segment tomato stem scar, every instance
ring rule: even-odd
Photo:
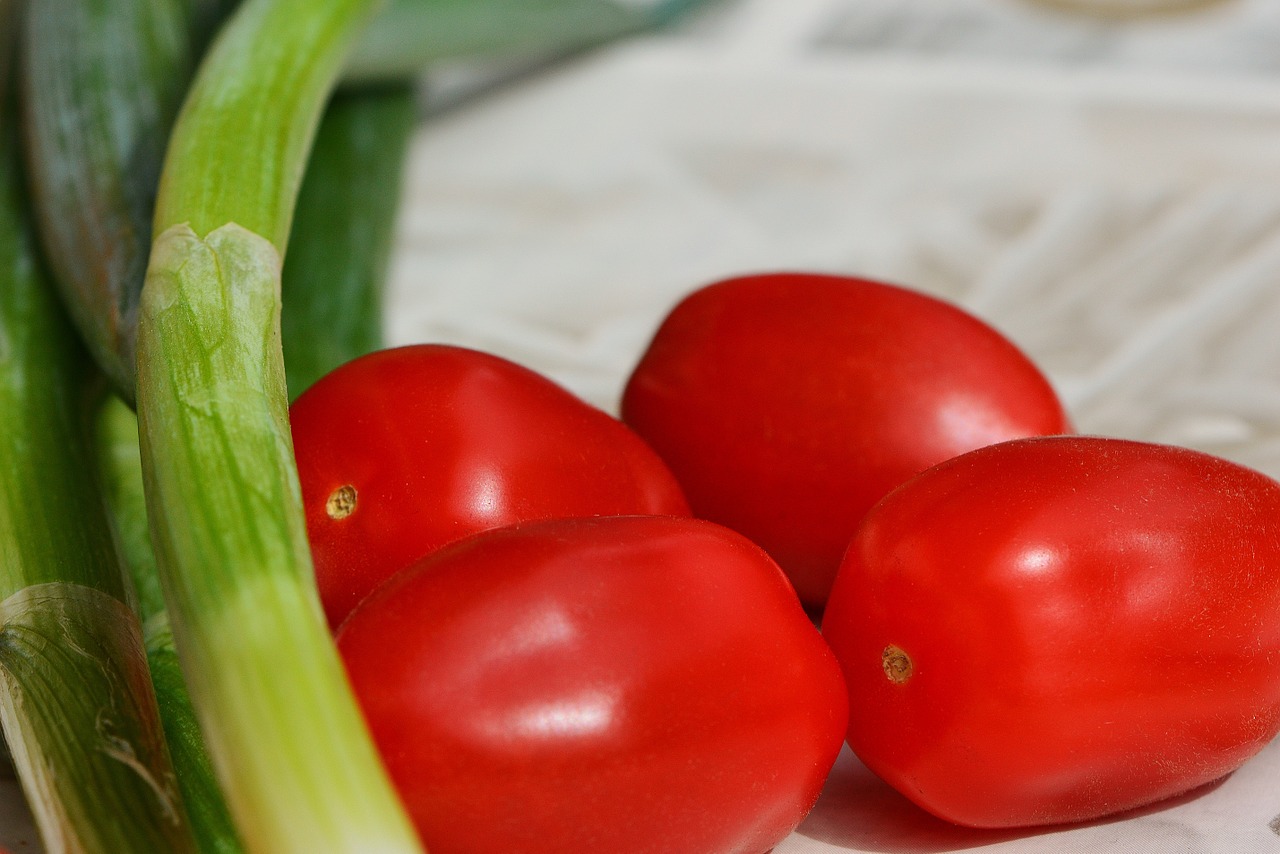
[[[887,678],[895,684],[905,684],[910,678],[913,671],[913,662],[906,652],[896,645],[890,644],[882,651],[882,667]]]
[[[343,485],[334,491],[326,501],[326,511],[329,517],[336,520],[348,517],[355,511],[357,495],[355,488],[350,485]]]

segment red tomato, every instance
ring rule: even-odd
[[[1280,484],[1254,471],[1190,450],[1111,439],[1062,437],[1015,441],[975,451],[925,472],[888,496],[864,519],[837,578],[822,625],[856,701],[849,724],[848,743],[868,767],[926,810],[955,823],[984,827],[1012,827],[1085,820],[1151,803],[1221,778],[1262,748],[1280,730]]]
[[[473,532],[526,520],[561,517],[624,514],[688,514],[687,505],[671,473],[653,451],[625,425],[535,373],[499,357],[457,347],[422,344],[372,353],[334,370],[301,395],[291,409],[291,423],[308,529],[321,599],[333,627],[380,582],[435,548]]]
[[[426,846],[433,854],[579,854],[583,852],[761,854],[787,835],[811,808],[842,744],[847,702],[838,667],[780,570],[763,551],[731,531],[699,520],[664,517],[615,517],[531,523],[482,533],[442,549],[394,578],[365,600],[342,626],[336,639],[371,731]]]
[[[968,450],[1007,439],[1070,431],[1069,423],[1050,385],[1028,359],[996,331],[955,307],[922,294],[874,282],[827,275],[775,274],[727,280],[693,293],[669,314],[630,380],[622,400],[622,416],[663,456],[680,481],[696,515],[735,528],[764,547],[783,566],[808,606],[822,607],[844,550],[861,516],[889,490],[925,468]]]

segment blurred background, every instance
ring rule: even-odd
[[[1071,406],[1081,430],[1191,444],[1280,474],[1280,343],[1273,331],[1280,316],[1280,3],[1261,0],[719,0],[662,29],[547,66],[527,61],[463,62],[440,67],[426,77],[425,120],[416,143],[394,275],[391,333],[395,342],[441,339],[493,349],[542,369],[608,409],[660,316],[682,293],[720,277],[762,269],[806,268],[885,278],[957,300],[1006,332],[1045,367]]]

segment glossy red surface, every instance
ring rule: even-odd
[[[699,520],[664,517],[616,517],[531,523],[476,535],[440,550],[378,589],[353,612],[338,634],[338,644],[372,733],[427,847],[434,854],[547,854],[560,852],[761,854],[785,837],[812,807],[843,742],[847,701],[837,664],[779,569],[760,549],[729,530]]]
[[[469,349],[439,345],[419,345],[376,352],[339,367],[302,394],[291,408],[290,417],[309,536],[322,602],[333,627],[380,582],[435,548],[476,531],[532,519],[619,514],[688,514],[687,504],[671,473],[653,451],[621,422],[584,402],[551,381],[510,361]],[[335,506],[330,500],[346,486],[351,506]]]
[[[1111,439],[1059,437],[1008,442],[951,460],[906,483],[871,511],[852,543],[833,590],[822,628],[841,663],[853,701],[848,742],[867,766],[925,809],[956,823],[989,828],[1080,821],[1129,809],[1184,792],[1227,774],[1263,747],[1280,730],[1280,485],[1257,472],[1190,450]]]
[[[927,467],[974,448],[1017,437],[1068,432],[1072,429],[1054,392],[1037,368],[1009,341],[985,323],[951,305],[917,292],[874,282],[835,276],[789,273],[745,277],[714,284],[687,297],[667,317],[629,381],[622,403],[623,418],[663,456],[681,482],[695,514],[738,530],[766,548],[791,577],[802,599],[813,608],[823,605],[845,547],[863,513],[890,490]]]

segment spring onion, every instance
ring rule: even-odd
[[[165,142],[200,51],[225,0],[39,0],[24,9],[21,75],[26,162],[30,171],[41,240],[64,301],[93,356],[123,395],[132,399],[136,308],[150,243],[152,210]]]
[[[414,87],[402,83],[348,89],[335,95],[325,112],[302,183],[283,276],[282,338],[288,390],[293,398],[330,369],[382,345],[382,293],[390,257],[406,152],[416,116]]]
[[[138,408],[148,516],[177,649],[212,759],[246,847],[263,852],[415,851],[420,848],[365,729],[333,647],[316,596],[290,440],[279,328],[281,263],[305,160],[318,119],[351,43],[376,10],[374,0],[249,0],[240,7],[206,55],[174,129],[161,179],[152,252],[141,303],[138,336]]]
[[[304,387],[314,377],[381,344],[381,289],[391,247],[390,233],[399,197],[400,178],[407,141],[413,127],[414,99],[412,87],[401,85],[347,91],[335,96],[326,109],[307,168],[284,275],[285,364],[291,387]],[[148,534],[136,415],[120,398],[111,396],[98,417],[99,461],[104,470],[104,483],[138,598],[152,677],[169,746],[197,841],[203,854],[232,854],[243,849],[216,781],[180,669]]]
[[[112,853],[195,850],[170,762],[146,665],[140,623],[130,605],[130,590],[118,561],[101,494],[92,475],[92,447],[87,420],[101,380],[64,315],[38,257],[26,213],[10,114],[4,113],[0,146],[0,463],[6,475],[0,480],[0,719],[20,779],[47,850]]]

